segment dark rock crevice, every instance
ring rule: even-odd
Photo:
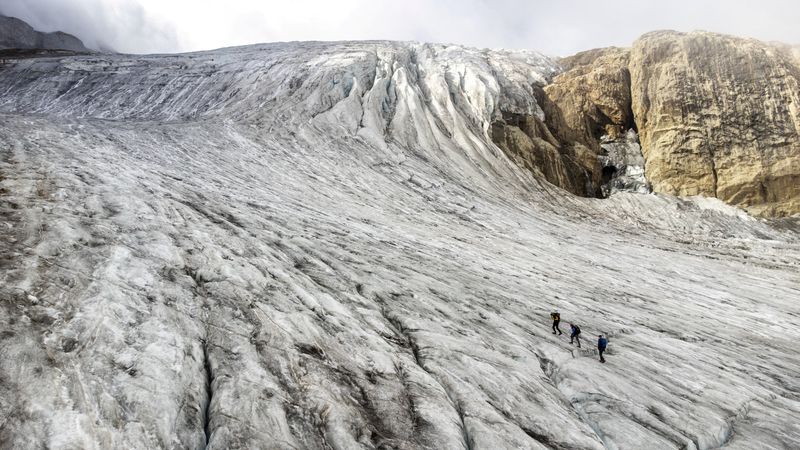
[[[202,342],[203,360],[203,370],[205,389],[205,395],[202,407],[203,413],[203,427],[205,438],[205,444],[207,448],[210,443],[212,433],[211,422],[211,405],[213,398],[213,383],[214,377],[209,357],[208,344],[205,338]]]

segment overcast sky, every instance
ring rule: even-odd
[[[566,56],[582,50],[612,45],[627,46],[642,33],[657,29],[695,30],[701,29],[796,44],[800,43],[800,0],[657,0],[613,0],[609,1],[575,0],[393,0],[218,0],[0,0],[0,13],[21,18],[42,31],[62,30],[76,35],[91,47],[107,46],[121,52],[142,53],[190,51],[262,42],[298,40],[345,40],[386,39],[465,44],[478,47],[535,49],[551,55]]]

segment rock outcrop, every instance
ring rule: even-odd
[[[646,160],[646,173],[656,191],[677,195],[699,195],[715,197],[759,215],[781,216],[800,212],[800,68],[796,54],[790,47],[704,32],[683,33],[671,32],[655,32],[643,36],[633,45],[629,64],[632,81],[632,105]]]
[[[601,178],[601,169],[596,152],[579,142],[564,138],[564,134],[571,133],[568,128],[561,126],[553,126],[553,116],[540,117],[535,115],[526,115],[504,112],[501,119],[495,120],[492,124],[492,140],[518,165],[545,179],[549,182],[580,196],[593,197],[599,193],[599,182]]]
[[[628,70],[629,50],[614,48],[606,48],[587,51],[561,60],[561,64],[565,71],[554,79],[552,83],[544,88],[549,101],[545,103],[546,107],[545,112],[560,117],[561,123],[566,128],[562,133],[598,152],[601,136],[608,136],[612,139],[623,137],[626,131],[632,128],[634,123],[631,109],[630,86],[630,74]]]
[[[540,102],[544,115],[533,122],[546,124],[546,134],[539,124],[528,138],[507,139],[509,134],[521,135],[515,131],[494,135],[506,138],[497,143],[525,167],[537,166],[549,181],[581,196],[605,196],[617,190],[647,191],[649,183],[656,192],[680,196],[700,195],[717,198],[761,216],[779,217],[800,213],[800,52],[797,48],[705,32],[682,33],[666,31],[647,34],[635,42],[632,49],[609,48],[586,51],[559,61],[564,71],[543,88]],[[553,171],[553,155],[559,155],[566,162]],[[641,148],[633,135],[627,131],[639,132]]]
[[[87,52],[89,51],[77,37],[63,32],[56,32],[46,33],[37,31],[27,23],[17,18],[0,15],[0,50],[9,49],[17,49],[30,50],[34,49],[51,50],[65,50],[77,52]]]
[[[631,141],[631,136],[635,139],[636,133],[627,134],[634,126],[630,94],[630,75],[628,69],[629,50],[609,48],[586,51],[560,61],[563,71],[539,91],[537,100],[542,110],[541,116],[512,114],[504,111],[502,119],[494,122],[492,130],[492,139],[517,164],[541,176],[550,182],[575,194],[590,197],[604,197],[615,190],[625,190],[629,187],[640,192],[647,184],[645,179],[638,182],[617,180],[612,188],[609,182],[637,168],[623,164],[624,157],[617,158],[622,149],[639,151],[638,141]],[[614,149],[610,156],[608,148],[610,144]]]

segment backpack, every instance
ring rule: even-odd
[[[574,327],[573,334],[578,335],[581,333],[580,327],[576,325],[572,326]]]
[[[560,314],[556,312],[552,313],[551,312],[551,317],[554,321],[559,320],[560,320]]]

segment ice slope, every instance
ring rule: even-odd
[[[93,56],[10,60],[0,74],[0,448],[322,448],[743,449],[800,447],[800,247],[796,222],[773,226],[714,200],[619,193],[606,200],[576,198],[516,168],[487,138],[488,125],[501,108],[540,115],[534,91],[558,69],[539,54],[389,42],[272,44],[173,56]],[[583,349],[550,332],[548,315],[554,309],[583,328]],[[609,335],[608,363],[600,365],[592,345],[599,332]]]

